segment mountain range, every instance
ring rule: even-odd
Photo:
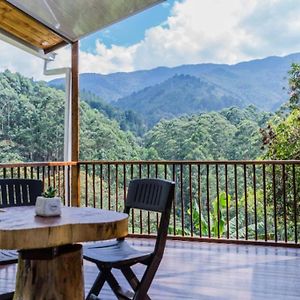
[[[282,57],[274,56],[231,65],[221,64],[206,64],[184,65],[172,68],[160,67],[150,70],[114,73],[106,75],[91,73],[80,74],[80,88],[101,97],[104,101],[122,109],[132,110],[140,114],[150,126],[163,118],[171,118],[176,116],[204,111],[219,110],[225,107],[233,106],[244,107],[248,105],[254,105],[265,111],[273,111],[279,108],[288,98],[286,89],[288,84],[287,80],[288,72],[292,63],[300,61],[300,52]],[[64,79],[56,79],[49,82],[50,86],[62,87],[64,83]]]
[[[176,75],[163,82],[134,93],[124,98],[120,99],[114,103],[115,106],[123,110],[130,109],[143,116],[147,125],[151,127],[162,119],[170,119],[183,114],[192,114],[200,112],[218,111],[224,108],[234,106],[243,107],[244,103],[234,94],[217,85],[196,77],[188,75]]]

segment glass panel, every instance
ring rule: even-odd
[[[70,41],[75,41],[89,34],[147,8],[157,3],[162,2],[162,0],[89,0],[87,1],[79,0],[9,0],[7,1],[29,14],[66,38]]]

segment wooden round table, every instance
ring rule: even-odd
[[[70,299],[75,300],[80,300],[84,299],[84,287],[82,257],[82,246],[76,243],[81,242],[103,240],[117,238],[126,236],[128,232],[128,215],[112,211],[103,210],[92,208],[63,207],[61,217],[41,217],[35,216],[35,211],[33,206],[27,207],[16,207],[6,208],[0,212],[0,249],[16,249],[20,250],[14,300],[49,300],[51,299],[62,300]]]

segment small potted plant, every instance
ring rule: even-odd
[[[56,189],[55,189],[51,186],[49,186],[47,190],[41,195],[43,196],[38,196],[36,200],[35,211],[37,216],[42,216],[46,217],[53,216],[57,216],[61,215],[61,198],[56,196]]]

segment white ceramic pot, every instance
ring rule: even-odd
[[[36,200],[35,209],[36,215],[39,216],[49,217],[50,216],[60,216],[61,214],[61,199],[60,197],[46,198],[42,196],[38,196]]]

